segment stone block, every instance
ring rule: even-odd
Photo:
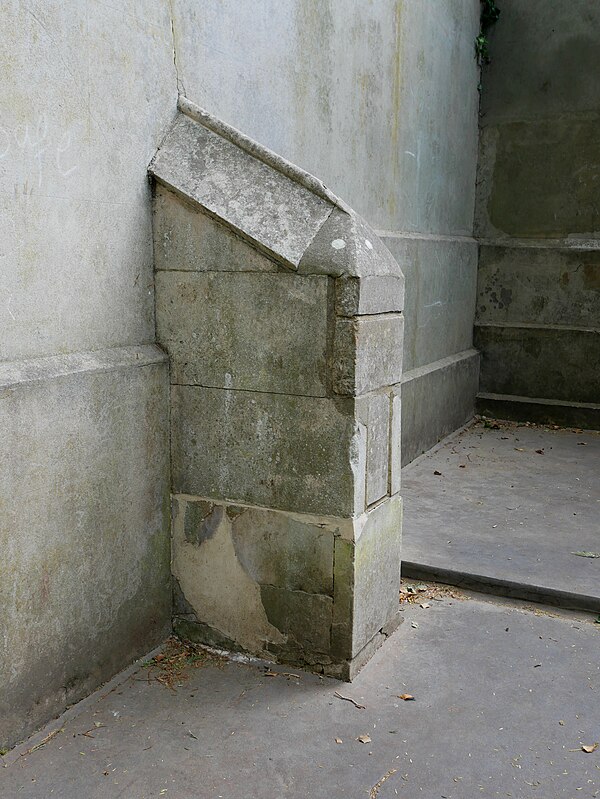
[[[171,379],[172,383],[257,391],[322,396],[326,395],[328,327],[328,303],[329,279],[325,276],[300,276],[291,274],[160,272],[156,276],[156,311],[158,340],[171,357]]]
[[[360,430],[354,419],[354,401],[349,398],[329,399],[173,385],[171,398],[173,488],[175,492],[240,502],[270,508],[343,517],[354,515],[357,496],[364,492],[365,452]]]
[[[331,597],[297,591],[292,591],[267,585],[261,587],[261,599],[269,621],[285,638],[285,650],[297,656],[296,649],[309,654],[317,661],[320,654],[329,657],[333,601]],[[277,644],[272,650],[279,651]]]
[[[308,245],[320,227],[331,213],[333,206],[290,178],[223,137],[214,133],[183,114],[179,114],[152,162],[150,172],[159,181],[200,206],[210,215],[216,217],[276,259],[295,269]]]
[[[584,244],[573,240],[569,245],[546,242],[542,245],[518,246],[497,246],[481,245],[478,272],[477,321],[481,323],[505,324],[524,323],[586,327],[597,327],[600,319],[600,242]]]
[[[597,115],[565,115],[546,118],[507,121],[482,129],[480,146],[481,154],[477,228],[479,236],[492,238],[503,236],[548,238],[579,235],[590,238],[598,228],[596,205],[598,175],[596,166],[600,161],[600,144],[597,138]]]
[[[355,519],[354,524],[354,540],[335,539],[334,605],[332,635],[332,652],[339,658],[350,661],[382,630],[395,619],[398,612],[401,558],[402,498],[398,495],[383,501]]]
[[[390,423],[391,401],[389,393],[367,394],[357,399],[357,417],[360,423],[365,425],[367,433],[366,493],[366,505],[372,504],[387,494],[388,490],[388,478],[390,454]]]
[[[339,525],[304,516],[296,516],[252,507],[233,509],[236,514],[232,520],[232,534],[236,555],[246,571],[257,583],[293,591],[302,591],[306,593],[333,595],[333,571],[334,535],[339,533]]]
[[[156,270],[209,271],[277,272],[282,268],[229,229],[207,215],[199,212],[197,208],[160,184],[156,184],[153,201],[153,225],[154,261]]]
[[[177,587],[179,612],[177,618],[193,625],[187,632],[194,632],[194,640],[209,644],[218,641],[225,643],[231,640],[234,649],[241,648],[254,654],[266,654],[266,643],[284,643],[284,635],[269,623],[262,603],[259,584],[248,574],[236,555],[232,534],[232,519],[225,504],[196,499],[192,502],[189,497],[175,497],[172,527],[172,572]]]
[[[81,698],[163,640],[170,628],[170,564],[168,510],[169,471],[168,450],[168,373],[165,355],[150,346],[68,355],[25,362],[0,364],[0,458],[11,467],[0,470],[0,494],[4,499],[0,509],[0,603],[3,609],[3,646],[0,651],[0,747],[22,738]]]
[[[564,327],[524,326],[487,326],[477,325],[475,329],[475,344],[482,352],[480,390],[485,393],[515,395],[523,397],[561,400],[585,403],[598,403],[600,399],[600,330]]]
[[[388,634],[398,611],[402,503],[399,496],[387,499],[352,519],[338,519],[327,516],[313,516],[220,502],[187,495],[175,497],[173,523],[173,566],[177,629],[192,640],[274,656],[280,661],[300,663],[346,679],[357,665],[350,662],[374,641]]]
[[[354,584],[352,658],[380,631],[393,620],[398,612],[401,560],[402,518],[402,498],[397,494],[364,513],[355,521]],[[336,574],[337,580],[344,577]]]
[[[333,386],[336,393],[343,395],[359,395],[399,382],[402,375],[403,330],[404,322],[402,314],[384,314],[379,316],[359,317],[354,319],[336,318],[333,351]]]
[[[353,317],[359,315],[370,315],[397,312],[402,312],[404,305],[404,276],[400,275],[375,275],[362,277],[344,276],[337,278],[335,286],[335,307],[337,316]]]

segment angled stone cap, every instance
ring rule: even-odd
[[[377,281],[380,295],[394,295],[393,307],[376,308],[367,298],[368,290],[361,299],[365,310],[353,308],[351,299],[340,299],[338,306],[347,313],[377,313],[402,310],[403,276],[399,265],[371,228],[318,179],[264,147],[184,98],[180,98],[178,115],[149,167],[149,172],[156,180],[202,212],[222,223],[279,264],[304,274],[328,274],[336,277],[361,278],[385,278]],[[351,297],[354,289],[349,283],[346,294]]]

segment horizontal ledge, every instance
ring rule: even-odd
[[[476,574],[466,571],[427,564],[402,561],[402,577],[420,580],[431,580],[488,594],[547,604],[564,608],[600,612],[600,595],[596,596],[569,591],[491,576]]]
[[[475,245],[479,242],[471,235],[421,232],[399,231],[384,230],[376,229],[375,231],[378,236],[383,239],[388,238],[432,241],[455,242]]]
[[[516,395],[499,394],[484,392],[477,393],[477,399],[499,402],[517,402],[526,405],[544,405],[550,407],[570,407],[578,409],[591,410],[600,410],[600,404],[583,402],[543,398],[531,397]]]
[[[600,250],[600,238],[557,238],[553,239],[545,238],[481,238],[477,240],[480,246],[493,247],[509,249],[555,249],[581,251],[592,250]]]
[[[88,351],[30,359],[10,361],[0,363],[0,388],[8,388],[13,386],[64,377],[76,374],[106,372],[120,369],[168,363],[167,355],[157,346],[149,344],[117,348],[113,348],[94,351]]]
[[[474,326],[476,328],[514,329],[531,330],[563,331],[568,332],[600,333],[600,328],[580,326],[558,325],[541,324],[537,323],[515,322],[487,322],[475,321]]]
[[[406,372],[403,376],[401,382],[403,384],[431,373],[442,369],[446,369],[458,364],[472,359],[479,358],[480,353],[477,349],[471,348],[444,358],[416,368]]]

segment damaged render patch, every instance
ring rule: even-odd
[[[269,622],[261,598],[260,586],[250,578],[237,558],[232,540],[231,521],[221,506],[216,506],[209,514],[211,518],[219,507],[218,522],[209,522],[210,535],[204,538],[201,547],[187,540],[184,527],[184,519],[187,513],[177,513],[173,525],[173,576],[178,582],[185,599],[198,619],[227,638],[237,642],[242,648],[257,653],[264,652],[266,642],[285,643],[285,636]],[[189,504],[180,499],[178,505]]]

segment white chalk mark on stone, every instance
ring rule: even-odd
[[[336,239],[332,241],[331,245],[334,249],[339,250],[340,250],[346,247],[346,243],[344,240],[340,239]]]

